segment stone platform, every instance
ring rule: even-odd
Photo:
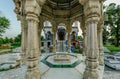
[[[52,68],[71,68],[75,67],[81,63],[81,61],[82,60],[78,59],[77,55],[73,54],[59,53],[55,54],[52,54],[48,55],[44,58],[42,60],[43,63]]]
[[[61,67],[56,68],[50,67],[42,62],[40,62],[39,67],[41,74],[41,79],[83,79],[83,73],[85,69],[85,65],[84,60],[85,59],[82,55],[78,54],[76,54],[74,55],[78,57],[78,60],[81,60],[79,64],[74,67],[66,68],[59,68]],[[6,71],[0,72],[0,79],[25,79],[26,70],[26,66],[22,65],[24,66],[22,66],[19,68],[13,69]],[[42,57],[41,55],[40,60],[42,60],[48,56],[52,54],[48,54],[48,53],[46,54],[42,54]],[[103,69],[101,66],[99,69],[100,76],[102,76]]]

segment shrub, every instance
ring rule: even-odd
[[[11,49],[13,49],[21,46],[21,42],[16,42],[12,44],[11,45]]]
[[[75,49],[74,53],[82,54],[83,52],[83,51],[79,49]]]

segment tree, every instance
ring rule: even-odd
[[[103,44],[105,45],[108,40],[109,36],[110,38],[109,33],[106,28],[103,28]]]
[[[5,44],[9,43],[9,38],[7,37],[4,38],[4,42]]]
[[[81,41],[83,41],[83,37],[82,36],[78,36],[78,40]]]
[[[14,39],[12,38],[10,38],[9,41],[10,43],[14,43]]]
[[[10,22],[7,18],[3,17],[0,16],[0,35],[1,37],[3,32],[4,33],[7,28],[8,30],[10,23]]]
[[[18,34],[15,38],[15,40],[13,41],[17,42],[21,42],[21,34]]]
[[[41,35],[41,41],[44,41],[45,40],[44,36]]]
[[[116,46],[118,47],[119,46],[120,36],[120,5],[116,5],[115,3],[111,3],[107,8],[105,12],[108,16],[108,20],[106,22],[105,20],[105,25],[108,26],[110,26],[110,34],[113,38],[114,36],[116,41],[114,42],[116,42],[115,45]]]
[[[0,47],[3,43],[3,38],[0,38]]]

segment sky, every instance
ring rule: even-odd
[[[13,2],[13,0],[0,0],[0,16],[4,16],[10,20],[10,28],[7,30],[6,31],[3,35],[3,37],[10,37],[8,38],[14,37],[21,33],[21,28],[20,23],[21,22],[17,21],[16,15],[13,10],[14,10],[15,6]],[[106,5],[109,5],[111,3],[117,3],[115,4],[120,5],[120,0],[107,0],[103,3]],[[79,32],[78,35],[82,35],[80,34],[82,33],[79,28]]]
[[[3,35],[3,37],[14,37],[21,33],[21,30],[20,23],[21,22],[17,21],[16,15],[13,10],[14,10],[15,6],[14,5],[13,0],[0,0],[0,15],[4,16],[10,20],[10,26],[8,30],[6,30],[6,31]]]

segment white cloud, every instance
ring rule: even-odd
[[[104,3],[105,5],[109,5],[111,3],[117,3],[115,4],[120,5],[120,0],[106,0]]]

